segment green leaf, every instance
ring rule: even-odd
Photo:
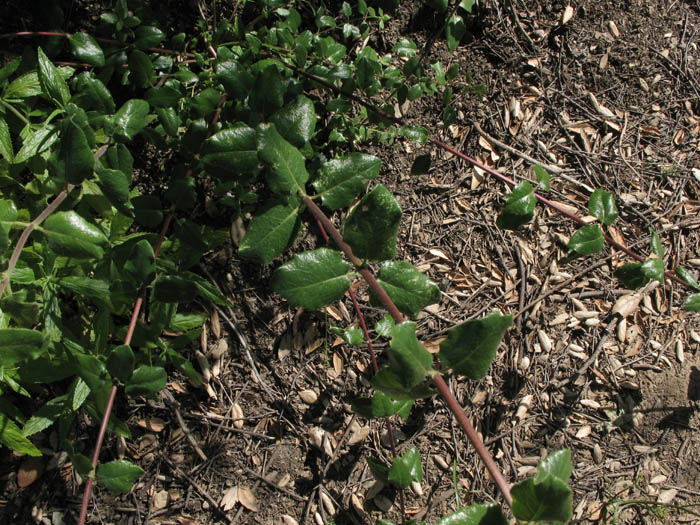
[[[700,311],[700,294],[696,293],[697,294],[692,294],[687,297],[684,301],[682,306],[684,310],[697,312]]]
[[[93,66],[102,67],[105,65],[105,57],[101,48],[95,39],[91,35],[81,32],[74,34],[69,38],[73,53],[76,58]]]
[[[10,367],[16,363],[26,360],[32,360],[38,358],[45,350],[44,345],[45,339],[43,334],[38,331],[21,328],[7,328],[5,329],[0,329],[0,366],[6,367]]]
[[[376,156],[356,152],[346,156],[326,162],[321,166],[318,177],[313,183],[313,187],[320,196],[324,205],[333,210],[349,206],[355,198],[367,185],[368,180],[375,179],[378,175],[381,163]]]
[[[665,268],[663,259],[657,258],[651,258],[643,262],[640,267],[641,271],[647,278],[656,280],[662,284],[664,283]]]
[[[423,307],[440,301],[440,289],[436,284],[407,261],[391,261],[383,264],[378,273],[377,280],[380,285],[386,292],[400,311],[415,318]],[[370,289],[373,304],[377,304],[379,300]]]
[[[532,186],[528,181],[522,181],[515,186],[510,194],[508,194],[504,208],[497,218],[497,226],[502,229],[515,230],[520,226],[529,222],[533,218],[536,201]]]
[[[508,525],[508,521],[503,514],[499,506],[491,504],[474,504],[459,510],[442,518],[437,525]]]
[[[678,276],[696,290],[700,290],[700,285],[694,276],[690,271],[683,267],[677,265],[675,272]],[[0,201],[0,220],[2,220],[2,201]]]
[[[144,470],[140,467],[126,460],[115,460],[101,464],[97,467],[96,480],[103,486],[109,490],[118,493],[126,493],[132,488],[133,482],[143,474]]]
[[[379,336],[389,338],[391,335],[391,331],[395,325],[395,321],[390,314],[385,314],[380,321],[376,323],[374,328],[376,332]]]
[[[161,275],[156,279],[153,290],[154,299],[166,303],[184,303],[191,302],[197,294],[197,287],[192,280],[180,276],[172,275]]]
[[[345,342],[350,345],[361,345],[364,341],[364,335],[361,329],[355,326],[350,326],[345,330],[341,330],[342,334],[341,335]]]
[[[138,288],[151,283],[155,277],[155,258],[154,251],[150,243],[145,238],[135,244],[128,258],[123,267],[124,271],[135,283]]]
[[[157,27],[141,25],[136,28],[134,32],[136,38],[134,43],[137,48],[144,50],[157,45],[165,39],[165,33]]]
[[[426,128],[422,126],[413,125],[415,126],[401,126],[398,130],[398,135],[404,137],[411,139],[422,144],[426,142],[428,137],[428,133]]]
[[[538,465],[538,473],[535,477],[519,483],[512,487],[511,492],[513,499],[512,511],[516,519],[524,521],[545,521],[557,523],[566,523],[572,516],[572,492],[566,483],[571,473],[570,451],[564,449],[551,454],[549,458]]]
[[[37,72],[33,71],[24,74],[14,79],[4,91],[4,98],[11,99],[26,98],[43,94],[42,93],[42,89],[38,74]]]
[[[9,163],[13,163],[14,159],[14,151],[11,137],[8,126],[4,118],[0,118],[0,155]]]
[[[383,392],[377,390],[371,398],[358,398],[352,402],[352,410],[359,415],[368,419],[392,416],[397,413],[403,420],[407,419],[414,402],[413,400],[393,400]]]
[[[319,308],[340,299],[351,284],[347,273],[350,265],[342,260],[340,253],[334,250],[326,248],[321,248],[311,251],[307,251],[297,255],[277,269],[273,274],[271,282],[272,289],[287,299],[292,306],[300,306],[311,310]]]
[[[597,224],[593,224],[584,226],[577,230],[571,238],[568,247],[569,253],[575,253],[576,255],[583,256],[600,252],[604,244],[604,240],[602,232],[600,228]]]
[[[198,116],[209,119],[213,115],[221,99],[222,95],[217,89],[211,88],[207,88],[202,91],[192,98],[187,99],[190,106]]]
[[[115,110],[115,104],[111,94],[104,84],[91,73],[83,72],[75,78],[73,85],[78,94],[74,96],[72,100],[78,105],[86,110],[93,109],[103,114],[112,114]]]
[[[204,142],[201,152],[202,156],[202,165],[205,171],[223,180],[234,180],[239,177],[241,173],[257,173],[259,161],[256,133],[254,129],[240,123],[230,128],[217,132]]]
[[[126,174],[119,170],[107,169],[102,169],[98,170],[98,179],[97,183],[104,195],[117,210],[129,217],[134,217],[133,206],[129,201],[130,193],[130,181]]]
[[[134,371],[135,359],[133,351],[129,345],[121,345],[114,348],[110,353],[108,357],[106,366],[110,374],[114,377],[125,383],[129,381]]]
[[[413,40],[404,38],[397,42],[392,50],[392,52],[400,56],[404,56],[409,57],[414,56],[417,52],[417,46]]]
[[[169,328],[174,331],[188,331],[202,326],[206,320],[206,315],[199,313],[192,313],[188,314],[175,314],[172,319]]]
[[[11,450],[31,456],[37,457],[42,455],[39,449],[25,437],[17,425],[6,415],[0,412],[0,442]]]
[[[164,129],[167,134],[173,136],[177,136],[179,131],[181,120],[175,108],[155,108],[155,112],[163,126]]]
[[[449,368],[453,369],[454,373],[467,376],[472,379],[479,379],[485,376],[506,330],[512,325],[512,315],[501,315],[495,311],[481,319],[468,321],[453,328],[449,331],[448,336],[440,345],[439,359]]]
[[[67,85],[65,81],[58,70],[39,47],[38,50],[38,78],[43,93],[51,100],[59,106],[62,107],[69,101],[71,96]]]
[[[148,56],[143,52],[137,49],[130,52],[128,59],[128,65],[130,73],[130,82],[140,88],[146,88],[152,86],[155,79],[155,74],[152,62]]]
[[[538,188],[544,191],[550,191],[551,188],[550,181],[551,178],[549,173],[540,165],[536,165],[532,167],[535,174],[538,184]]]
[[[449,19],[446,26],[446,39],[449,51],[455,51],[466,32],[466,27],[461,16],[460,16],[455,13]]]
[[[181,98],[181,94],[175,87],[169,86],[164,86],[162,87],[149,89],[145,94],[145,99],[152,107],[163,108],[171,108],[176,106]]]
[[[402,215],[400,206],[390,191],[382,185],[378,185],[375,189],[365,196],[349,215],[344,224],[343,233],[344,240],[352,247],[354,254],[358,257],[378,261],[386,260],[394,258],[396,254],[396,245],[398,229]]]
[[[9,246],[9,234],[11,230],[11,223],[16,220],[18,214],[16,206],[12,200],[0,199],[0,256]]]
[[[388,478],[389,468],[379,459],[372,457],[366,457],[367,462],[371,472],[375,479],[385,484],[389,484]]]
[[[388,475],[389,482],[396,486],[403,488],[407,488],[413,481],[421,482],[423,478],[423,473],[421,463],[421,458],[417,448],[413,446],[401,456],[393,460]]]
[[[147,125],[146,118],[149,111],[149,105],[145,100],[137,99],[132,99],[124,103],[114,116],[115,133],[118,139],[125,141],[129,141]]]
[[[472,11],[473,6],[476,2],[476,0],[461,0],[460,5],[460,7],[469,13],[473,12]]]
[[[19,151],[14,158],[14,163],[17,164],[24,162],[34,156],[44,152],[58,140],[59,136],[56,127],[52,125],[45,125],[44,127],[32,133],[24,141]]]
[[[664,250],[663,245],[656,231],[651,227],[649,229],[651,236],[650,244],[653,253],[657,255],[660,259],[664,257]]]
[[[66,291],[74,293],[78,295],[84,296],[94,300],[99,304],[111,305],[111,296],[108,282],[104,280],[93,279],[82,276],[67,276],[59,279],[58,282],[59,286]]]
[[[161,367],[143,365],[134,370],[125,387],[125,392],[131,396],[147,396],[154,395],[161,391],[165,387],[167,379],[166,371]]]
[[[588,206],[590,214],[594,216],[604,224],[609,227],[618,216],[618,212],[613,195],[605,190],[598,188],[590,195]]]
[[[83,129],[70,119],[65,119],[62,124],[58,155],[58,164],[59,172],[72,184],[78,185],[85,179],[92,176],[94,165],[94,157]]]
[[[288,194],[297,192],[301,195],[305,195],[305,185],[309,177],[302,154],[280,135],[273,124],[259,124],[257,132],[257,140],[258,154],[261,160],[269,166],[266,177],[270,189],[276,193]]]
[[[157,197],[150,195],[141,195],[143,196],[134,197],[131,202],[134,208],[134,213],[136,222],[145,227],[154,228],[160,225],[163,219],[163,215],[161,203]]]
[[[236,60],[231,59],[227,59],[215,65],[216,80],[221,83],[233,99],[243,100],[247,97],[249,90],[254,86],[254,78],[252,74]]]
[[[104,248],[109,244],[107,237],[98,227],[90,223],[73,210],[64,212],[56,212],[45,221],[43,228],[48,239],[49,245],[53,251],[60,255],[79,258],[101,258],[104,252]]]
[[[301,223],[299,216],[299,204],[290,205],[278,204],[269,207],[261,213],[254,216],[239,247],[239,252],[242,257],[255,260],[261,264],[269,264],[272,260],[283,252],[297,236]]]
[[[648,283],[650,279],[642,270],[642,263],[630,263],[616,269],[614,274],[623,284],[626,288],[633,289],[639,288]]]
[[[275,112],[271,115],[270,120],[276,127],[281,136],[293,145],[297,147],[302,147],[314,134],[316,122],[316,115],[313,102],[308,98],[303,95],[299,95],[296,99]]]
[[[187,176],[185,174],[173,177],[170,182],[168,189],[165,193],[165,197],[179,210],[187,210],[191,208],[195,205],[197,199],[196,182],[194,177]]]
[[[415,334],[416,323],[411,321],[404,321],[393,328],[391,333],[392,337],[388,353],[391,368],[401,374],[401,383],[406,389],[411,389],[426,379],[432,369],[433,357],[418,340]]]
[[[390,367],[385,367],[378,372],[371,380],[371,384],[375,389],[383,392],[393,399],[402,400],[411,400],[424,398],[433,396],[436,392],[435,388],[431,385],[431,381],[427,380],[412,388],[408,388],[403,385],[404,380],[402,372],[399,372]]]
[[[411,170],[411,175],[417,175],[428,174],[431,166],[431,158],[430,154],[425,154],[417,156],[412,165]]]

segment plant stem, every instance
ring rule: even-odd
[[[31,121],[28,119],[23,115],[11,104],[4,100],[5,99],[0,98],[0,104],[1,104],[9,110],[27,125],[31,125]]]

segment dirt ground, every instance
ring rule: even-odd
[[[452,155],[435,148],[401,141],[368,150],[383,159],[380,180],[394,191],[404,211],[398,256],[416,265],[442,287],[443,299],[418,317],[418,337],[433,349],[452,325],[496,309],[517,316],[487,377],[478,383],[454,377],[448,381],[510,482],[526,478],[548,451],[568,446],[573,456],[574,523],[700,523],[700,404],[700,327],[697,316],[679,308],[688,292],[672,282],[641,292],[638,305],[625,319],[611,309],[627,293],[611,273],[628,260],[612,250],[564,264],[565,246],[576,227],[569,221],[538,206],[535,221],[515,233],[498,230],[494,220],[504,201],[505,187]],[[456,52],[449,52],[439,32],[444,21],[419,3],[405,1],[385,32],[373,36],[375,49],[388,51],[402,35],[430,44],[425,60],[460,64],[459,118],[449,129],[439,130],[441,102],[423,99],[401,110],[412,123],[424,125],[457,148],[510,176],[531,178],[533,161],[553,168],[551,198],[585,216],[591,188],[603,187],[617,195],[620,215],[609,234],[641,253],[649,254],[649,227],[653,225],[663,239],[668,269],[681,264],[697,273],[700,268],[698,207],[700,203],[700,5],[697,1],[638,0],[567,3],[549,0],[481,0],[467,21],[468,34]],[[90,509],[89,523],[149,524],[282,523],[285,514],[302,523],[372,523],[381,516],[399,522],[400,494],[374,484],[364,456],[388,457],[384,423],[352,417],[350,402],[368,391],[369,355],[365,346],[355,350],[339,342],[329,328],[356,322],[349,298],[321,313],[292,310],[266,287],[270,271],[240,261],[233,245],[209,257],[203,266],[236,306],[220,313],[221,338],[229,345],[208,393],[174,377],[167,389],[174,401],[117,402],[117,414],[132,427],[133,439],[123,444],[110,437],[103,449],[103,461],[122,453],[146,469],[133,491],[119,498],[97,488]],[[425,477],[420,489],[405,491],[407,517],[434,523],[461,504],[500,499],[484,468],[438,398],[419,401],[406,422],[397,421],[401,446],[416,445],[422,454]],[[83,488],[70,466],[49,460],[39,481],[21,490],[15,484],[20,457],[0,464],[3,523],[71,523],[76,519]],[[429,175],[410,175],[413,159],[428,152],[434,160]],[[90,428],[78,441],[91,451],[97,430]],[[301,242],[313,247],[324,242],[312,228]],[[364,311],[372,323],[384,314],[368,306]],[[220,344],[210,325],[207,345]],[[475,84],[485,85],[485,97],[472,93]]]

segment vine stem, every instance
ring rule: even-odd
[[[434,373],[432,379],[449,409],[453,414],[471,442],[509,506],[513,506],[509,485],[486,447],[446,383],[439,373]],[[392,301],[367,268],[363,268],[363,263],[353,253],[351,248],[343,239],[340,233],[325,214],[308,196],[304,195],[302,199],[313,215],[323,226],[331,237],[346,255],[358,268],[372,290],[380,299],[397,323],[403,322],[404,318]]]
[[[282,60],[277,59],[282,65],[315,82],[329,89],[358,103],[382,117],[398,125],[405,125],[404,120],[388,113],[352,93],[347,93],[335,85],[305,71]],[[512,187],[516,185],[516,181],[451,146],[439,139],[429,135],[428,140],[440,148],[466,161],[476,167],[488,173],[503,182]],[[568,211],[558,204],[534,192],[533,193],[537,200],[551,209],[582,226],[589,224],[576,214]],[[611,246],[639,262],[645,262],[645,258],[615,240],[604,231],[603,236],[606,242]],[[663,273],[666,277],[688,289],[695,291],[692,286],[679,277],[673,271],[667,270]]]

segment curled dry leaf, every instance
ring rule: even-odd
[[[223,495],[220,504],[222,510],[227,511],[231,510],[235,506],[238,501],[238,487],[234,486],[226,490]]]
[[[532,403],[533,397],[532,393],[524,396],[520,403],[516,412],[516,417],[520,422],[524,418]]]
[[[217,360],[227,353],[228,349],[228,344],[226,339],[219,339],[212,349],[210,355],[213,359]]]
[[[381,511],[385,513],[389,512],[393,506],[393,502],[384,496],[382,495],[378,495],[372,500],[376,507]]]
[[[160,418],[155,417],[151,418],[147,418],[138,420],[137,424],[141,427],[153,432],[159,433],[164,429],[166,422]]]
[[[593,458],[596,464],[601,464],[603,460],[603,453],[599,444],[596,443],[593,448],[592,453]]]
[[[298,525],[298,522],[292,517],[284,513],[281,517],[284,525]]]
[[[608,27],[610,32],[613,37],[618,38],[620,37],[620,32],[615,22],[611,20],[608,23]]]
[[[231,411],[231,416],[234,420],[233,424],[235,428],[241,429],[244,425],[244,412],[240,406],[237,402],[232,404]]]
[[[354,432],[348,440],[348,446],[353,446],[363,441],[369,435],[371,430],[369,426],[363,426]]]
[[[563,13],[562,14],[561,21],[561,25],[565,25],[566,24],[573,18],[574,14],[574,9],[571,5],[567,5]]]
[[[637,292],[626,294],[618,298],[612,310],[613,314],[617,313],[621,315],[621,317],[625,318],[634,313],[638,308],[642,296]]]
[[[538,338],[542,349],[545,353],[549,353],[551,351],[552,347],[551,339],[549,337],[543,330],[538,330]]]
[[[304,403],[309,404],[314,404],[318,399],[318,394],[314,390],[310,389],[306,389],[299,392],[299,396]]]
[[[411,484],[411,488],[414,493],[418,496],[422,496],[423,494],[423,490],[420,483],[416,481],[412,481]]]
[[[684,349],[682,341],[680,339],[676,341],[675,346],[676,356],[679,362],[683,363],[685,359],[684,354]]]
[[[244,486],[238,487],[238,501],[247,509],[253,512],[259,512],[259,505],[252,491],[248,488]]]
[[[581,439],[588,437],[591,433],[592,429],[590,425],[583,425],[577,432],[575,436],[576,438]]]
[[[23,461],[17,473],[17,483],[20,488],[26,487],[32,484],[43,473],[45,466],[45,462],[44,457],[31,457],[31,456]]]
[[[196,351],[195,355],[201,371],[203,379],[204,379],[205,383],[209,383],[211,379],[211,371],[210,367],[209,362],[204,354],[200,351]]]
[[[329,495],[325,491],[321,491],[320,497],[324,507],[329,515],[335,515],[336,511],[335,507]]]
[[[221,325],[218,310],[214,308],[210,317],[210,323],[212,332],[217,339],[221,339]]]

